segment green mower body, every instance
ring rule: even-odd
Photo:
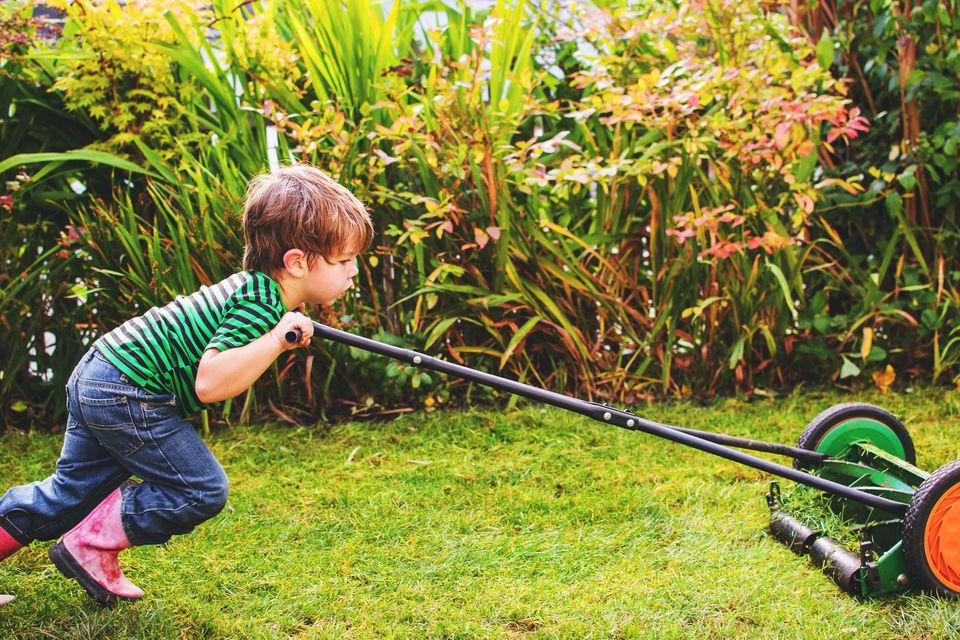
[[[902,423],[888,412],[868,404],[850,403],[834,406],[817,416],[800,436],[798,447],[825,454],[821,460],[801,465],[809,474],[905,505],[903,513],[893,513],[805,487],[797,487],[784,499],[775,481],[766,497],[771,510],[770,528],[775,536],[800,554],[807,554],[847,592],[863,597],[920,587],[952,598],[957,595],[960,578],[956,570],[960,547],[953,530],[960,512],[957,485],[960,478],[960,463],[951,463],[930,474],[916,467],[914,444]],[[831,529],[844,532],[844,545],[831,537]],[[820,517],[827,510],[831,516]]]
[[[792,548],[801,553],[807,553],[846,590],[856,595],[863,596],[893,592],[917,586],[908,569],[902,545],[905,518],[833,496],[823,498],[829,509],[860,538],[857,554],[822,533],[819,523],[807,521],[800,515],[790,514],[790,501],[782,499],[777,483],[773,483],[767,499],[772,511],[771,529]],[[918,488],[930,474],[863,439],[842,443],[843,452],[810,469],[812,473],[833,481],[907,504],[911,501]]]

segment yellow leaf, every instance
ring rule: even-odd
[[[874,335],[873,329],[869,327],[865,327],[863,331],[863,340],[861,346],[861,359],[866,360],[870,353]]]
[[[884,370],[873,374],[873,380],[877,385],[881,393],[886,394],[896,378],[896,373],[892,366],[888,364]]]

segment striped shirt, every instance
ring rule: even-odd
[[[203,405],[196,396],[195,383],[199,361],[207,349],[225,350],[242,346],[265,334],[277,324],[286,311],[278,284],[267,275],[259,272],[239,272],[210,287],[203,286],[191,296],[179,296],[165,307],[154,307],[142,315],[130,320],[99,339],[95,344],[107,360],[148,393],[159,394],[171,393],[176,395],[181,412],[186,415],[201,409]]]

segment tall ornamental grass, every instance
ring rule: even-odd
[[[281,162],[311,161],[350,187],[369,205],[378,232],[374,250],[363,258],[356,294],[334,311],[315,311],[323,321],[505,375],[598,400],[630,403],[647,396],[755,392],[805,382],[864,380],[928,362],[930,351],[900,351],[902,334],[887,331],[887,322],[899,321],[916,334],[930,312],[944,328],[956,314],[956,289],[946,285],[909,307],[851,315],[867,299],[882,305],[903,290],[928,294],[931,265],[921,254],[902,255],[897,237],[922,243],[924,231],[903,217],[893,233],[851,252],[851,228],[837,225],[836,202],[863,197],[865,177],[836,170],[835,158],[870,130],[871,119],[847,97],[847,84],[830,74],[834,50],[810,40],[766,3],[717,0],[678,3],[530,2],[501,0],[484,9],[433,3],[292,0],[233,3],[59,2],[67,16],[60,39],[44,38],[16,6],[3,15],[24,36],[4,50],[3,71],[30,95],[6,95],[17,116],[0,121],[3,138],[12,140],[28,109],[55,107],[68,122],[0,163],[4,176],[18,175],[3,200],[21,225],[7,237],[4,254],[24,244],[18,235],[36,224],[39,255],[58,255],[59,281],[79,293],[65,311],[47,295],[16,323],[0,322],[2,335],[66,363],[79,349],[79,327],[87,337],[110,328],[134,312],[216,280],[237,267],[241,244],[237,212],[247,179]],[[283,360],[259,390],[227,405],[227,420],[269,408],[291,422],[335,405],[363,415],[479,394],[397,363],[387,365],[333,344]],[[5,416],[48,417],[56,402],[37,403],[39,378],[55,399],[63,376],[19,355],[0,380]],[[936,375],[954,375],[958,339],[942,331],[933,335]],[[31,255],[20,267],[36,285],[52,265]],[[884,194],[890,216],[897,217],[896,193]],[[7,286],[0,306],[24,295]]]

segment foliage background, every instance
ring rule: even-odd
[[[786,4],[711,0],[669,3],[586,1],[544,3],[502,0],[479,9],[466,4],[300,0],[229,3],[56,0],[63,22],[34,17],[33,2],[8,3],[0,24],[0,264],[0,411],[6,424],[52,426],[59,418],[62,384],[89,341],[135,313],[235,271],[242,246],[237,215],[246,181],[275,162],[311,161],[350,187],[369,205],[377,228],[377,247],[363,260],[357,295],[335,310],[315,310],[315,316],[341,327],[590,399],[629,403],[656,396],[776,393],[799,384],[878,385],[951,382],[959,372],[957,239],[960,33],[955,1]],[[295,423],[332,409],[363,415],[486,398],[486,392],[330,344],[283,359],[255,390],[225,405],[217,417],[231,422],[268,409]]]

